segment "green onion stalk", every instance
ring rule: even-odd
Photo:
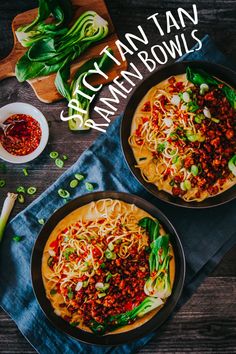
[[[12,193],[8,193],[7,197],[4,202],[0,218],[0,242],[1,242],[8,219],[13,208],[17,197],[17,194]]]

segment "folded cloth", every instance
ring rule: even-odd
[[[97,184],[97,190],[110,190],[121,191],[136,194],[148,199],[166,213],[178,231],[183,244],[187,263],[187,271],[184,291],[180,301],[178,307],[192,294],[203,279],[215,266],[220,260],[228,249],[236,243],[236,203],[232,202],[216,208],[205,210],[195,210],[178,208],[174,206],[170,206],[150,196],[134,178],[131,174],[124,160],[121,149],[119,136],[120,118],[117,118],[106,134],[102,134],[88,150],[84,152],[75,164],[67,171],[37,199],[23,211],[14,218],[8,226],[0,250],[0,304],[16,323],[19,329],[35,349],[41,354],[56,353],[92,353],[96,354],[110,352],[119,353],[128,353],[135,352],[158,333],[151,333],[145,337],[130,344],[107,348],[83,344],[58,331],[51,325],[42,312],[34,296],[31,283],[30,268],[30,259],[33,246],[41,227],[37,219],[46,219],[59,207],[63,205],[63,200],[58,197],[57,190],[67,186],[74,173],[80,173],[87,176],[87,181]],[[215,46],[207,35],[202,41],[202,50],[185,55],[181,60],[204,60],[224,64],[236,70],[236,66],[229,62]],[[73,198],[87,192],[83,183],[74,192]],[[12,238],[15,234],[24,236],[24,240],[19,244],[12,242]]]

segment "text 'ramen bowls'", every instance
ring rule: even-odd
[[[119,344],[141,337],[161,324],[171,312],[179,297],[182,289],[185,270],[185,264],[182,248],[177,235],[172,226],[159,210],[137,197],[126,194],[111,192],[100,192],[81,197],[68,204],[54,214],[43,229],[36,242],[32,259],[32,276],[35,293],[42,308],[50,320],[63,331],[79,339],[90,343],[105,344]]]
[[[230,84],[236,84],[236,74],[221,66],[199,62],[191,63],[176,63],[155,73],[143,82],[137,89],[127,105],[122,123],[121,133],[123,149],[128,164],[132,171],[141,183],[158,198],[174,204],[190,207],[206,207],[221,204],[234,198],[236,194],[236,92]]]

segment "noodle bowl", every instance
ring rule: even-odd
[[[225,85],[222,83],[217,86],[205,85],[207,91],[202,93],[200,87],[187,80],[186,73],[170,77],[151,88],[146,94],[138,105],[133,117],[129,139],[129,144],[132,148],[136,163],[135,167],[139,169],[142,177],[145,182],[155,185],[158,190],[162,190],[174,196],[178,196],[187,202],[200,202],[209,197],[216,196],[236,184],[236,177],[228,167],[229,161],[233,159],[236,151],[236,131],[235,120],[236,116],[235,109],[231,107],[221,89]]]
[[[146,212],[132,204],[113,199],[101,199],[78,208],[59,222],[52,232],[44,248],[42,263],[42,274],[46,294],[52,305],[56,314],[74,326],[89,332],[93,331],[97,334],[103,334],[112,331],[116,333],[126,331],[139,326],[146,322],[160,310],[171,293],[175,275],[175,262],[173,249],[169,241],[169,237],[157,220],[153,218]],[[151,250],[155,250],[156,256]]]

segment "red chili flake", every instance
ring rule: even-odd
[[[16,122],[17,120],[22,121],[26,124],[17,124],[13,127],[9,133],[9,137],[3,134],[2,133],[0,138],[2,145],[10,154],[18,156],[22,156],[27,155],[31,153],[39,146],[42,134],[39,122],[29,115],[21,114],[14,114],[5,120],[4,123],[5,124]]]

